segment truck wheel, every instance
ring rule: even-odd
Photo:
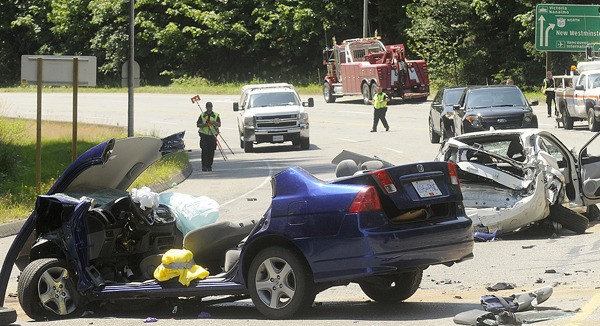
[[[359,284],[364,293],[373,300],[379,303],[395,303],[403,301],[409,298],[417,291],[422,279],[422,271],[414,271],[412,272],[406,272],[388,276],[384,276],[379,280],[372,282],[360,282]]]
[[[244,152],[248,153],[253,151],[253,142],[251,141],[245,141],[244,144],[243,149],[244,147]]]
[[[570,117],[566,108],[565,106],[564,108],[562,102],[561,105],[561,109],[562,121],[564,129],[569,130],[573,128],[573,124],[574,120]]]
[[[431,117],[429,119],[429,134],[430,142],[433,143],[439,143],[440,141],[440,137],[434,130],[433,123]],[[443,126],[440,127],[443,128]]]
[[[242,136],[240,136],[240,146],[243,150],[245,146],[245,143]]]
[[[371,92],[371,96],[370,97],[372,100],[376,98],[378,90],[378,85],[376,83],[372,83],[370,88]]]
[[[326,103],[334,103],[336,99],[333,95],[332,88],[330,84],[331,83],[325,82],[323,85],[323,93],[324,99]]]
[[[368,83],[363,83],[362,87],[362,91],[363,101],[365,105],[369,105],[371,102],[371,92]]]
[[[590,131],[595,132],[599,131],[600,129],[600,124],[596,121],[593,108],[588,108],[588,127]]]
[[[578,234],[582,234],[586,231],[589,226],[589,221],[586,217],[563,206],[559,204],[554,205],[550,206],[550,214],[548,217],[549,220],[556,222],[560,224],[565,228],[574,232]]]
[[[301,138],[300,141],[300,146],[301,150],[308,150],[310,147],[310,139],[308,138]]]

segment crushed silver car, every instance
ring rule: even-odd
[[[600,143],[597,132],[579,151],[570,150],[554,135],[547,131],[536,129],[513,129],[470,133],[451,138],[441,146],[436,161],[451,161],[457,164],[464,204],[468,215],[473,221],[474,231],[497,235],[518,230],[539,222],[548,222],[557,228],[563,227],[576,233],[584,233],[589,225],[589,220],[598,218],[600,211],[595,204],[600,202]]]

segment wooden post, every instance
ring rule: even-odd
[[[36,140],[36,182],[37,194],[41,193],[41,143],[42,121],[42,98],[43,72],[43,60],[41,57],[37,59],[37,117]]]

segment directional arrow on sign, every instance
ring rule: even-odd
[[[544,30],[544,26],[545,18],[542,14],[538,20],[540,21],[540,25],[539,34],[540,32],[539,39],[539,45],[540,47],[543,46],[544,38],[544,34],[543,36]]]
[[[545,31],[545,35],[544,46],[548,47],[548,39],[549,31],[554,29],[555,24],[549,24]]]

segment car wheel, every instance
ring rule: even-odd
[[[589,221],[586,217],[563,206],[559,204],[554,205],[550,206],[550,214],[548,217],[549,220],[556,222],[560,224],[565,228],[574,232],[578,234],[582,234],[586,231],[589,226]]]
[[[244,147],[243,145],[244,151],[244,152],[248,153],[253,151],[253,142],[251,141],[244,141]]]
[[[253,303],[262,314],[271,319],[282,319],[290,317],[312,305],[316,294],[310,268],[306,264],[300,255],[289,249],[282,247],[268,247],[259,252],[252,261],[248,275],[248,287]]]
[[[326,103],[334,103],[336,99],[333,95],[332,88],[330,84],[331,83],[325,82],[323,85],[323,93],[324,99]]]
[[[371,102],[371,98],[370,96],[371,92],[369,86],[369,84],[365,82],[365,83],[362,84],[362,88],[361,91],[363,97],[363,101],[365,105],[369,105]]]
[[[600,125],[596,120],[594,116],[594,112],[593,108],[588,108],[588,127],[590,131],[595,132],[599,131],[600,129]]]
[[[433,143],[439,143],[440,139],[440,137],[434,130],[433,123],[431,117],[429,119],[429,134],[430,142]]]
[[[243,150],[245,146],[245,143],[243,137],[244,136],[240,136],[240,146]]]
[[[587,217],[589,221],[595,221],[599,220],[600,216],[600,208],[598,208],[598,206],[594,204],[595,205],[589,205],[587,208],[585,216]]]
[[[308,150],[310,147],[310,139],[308,138],[301,138],[300,141],[300,146],[301,150]]]
[[[55,319],[57,318],[75,315],[79,309],[80,301],[80,297],[76,289],[75,281],[72,277],[75,273],[70,273],[67,269],[64,261],[54,258],[36,260],[27,265],[20,275],[18,283],[18,296],[20,304],[24,312],[31,318],[35,320]]]
[[[412,272],[406,272],[394,275],[380,277],[377,281],[369,282],[360,282],[359,284],[364,293],[373,300],[380,303],[395,303],[403,301],[409,298],[417,291],[422,279],[422,271],[414,271]]]

